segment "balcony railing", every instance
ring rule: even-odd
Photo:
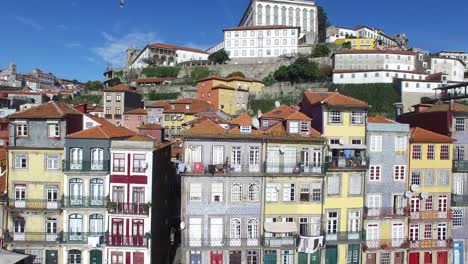
[[[105,197],[97,197],[77,196],[64,196],[63,200],[62,201],[62,207],[65,208],[105,208],[106,206],[106,201]]]
[[[91,161],[79,161],[65,160],[63,161],[63,165],[62,167],[64,171],[73,171],[80,172],[78,171],[95,172],[108,172],[110,167],[110,163],[109,160]]]
[[[468,172],[468,162],[467,160],[463,160],[457,161],[459,160],[454,160],[453,163],[453,171],[456,172]]]
[[[327,244],[331,244],[350,243],[360,243],[364,242],[365,238],[365,232],[361,231],[359,232],[346,232],[326,233],[324,234],[325,240]]]
[[[373,208],[365,207],[365,211],[364,216],[365,219],[372,219],[393,218],[397,218],[409,216],[409,210],[406,208],[397,208],[389,207]]]
[[[104,232],[98,232],[100,233],[94,232],[62,232],[59,236],[60,243],[67,244],[89,244],[94,246],[101,245],[105,244],[107,242],[105,240],[106,236]]]
[[[285,237],[265,237],[263,238],[264,246],[266,247],[279,248],[283,248],[287,247],[290,248],[294,248],[296,245],[296,237],[294,236],[287,236]]]
[[[106,240],[107,244],[107,246],[126,247],[146,247],[148,243],[147,242],[148,239],[143,236],[120,235],[119,235],[108,235]]]
[[[452,195],[452,206],[458,207],[462,206],[460,207],[468,206],[468,195]]]
[[[453,210],[449,209],[447,211],[443,211],[431,210],[415,212],[410,212],[410,220],[412,221],[425,220],[448,220],[452,219],[453,215],[452,211]]]
[[[194,239],[186,238],[183,242],[184,247],[207,247],[205,248],[214,247],[230,247],[251,246],[260,246],[261,244],[260,238],[222,238],[200,239]]]
[[[402,249],[409,248],[409,241],[406,239],[401,238],[403,239],[395,239],[375,240],[366,240],[364,248],[364,250],[383,250],[398,249]]]
[[[367,157],[352,157],[348,158],[342,157],[327,157],[326,160],[326,166],[327,170],[331,171],[335,171],[344,170],[344,171],[351,170],[356,170],[360,171],[363,170],[367,170],[369,167],[369,158]]]
[[[9,204],[9,208],[13,210],[26,210],[24,209],[31,210],[61,210],[61,203],[59,200],[55,201],[51,201],[44,199],[30,199],[20,200],[10,199]]]
[[[57,233],[34,232],[27,232],[21,233],[15,232],[8,238],[14,242],[25,242],[23,243],[37,242],[58,243],[59,239],[59,234]],[[11,235],[6,235],[9,236]]]
[[[127,203],[111,202],[107,202],[107,206],[109,214],[115,214],[136,215],[149,215],[150,205],[145,203]]]
[[[209,164],[195,163],[187,166],[185,172],[185,173],[193,175],[214,175],[237,174],[249,175],[270,174],[291,174],[302,175],[323,174],[323,164],[318,164],[309,163],[311,164],[299,163],[275,163],[267,162],[262,164],[244,165],[220,164]]]
[[[410,246],[410,249],[437,249],[448,248],[452,248],[452,242],[451,238],[446,240],[421,240],[411,241],[409,242]]]

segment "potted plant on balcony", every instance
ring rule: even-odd
[[[60,243],[65,242],[64,239],[64,232],[62,231],[60,231],[57,235],[56,241]]]
[[[382,250],[385,250],[389,249],[389,245],[387,244],[382,244],[381,247]]]
[[[149,213],[150,207],[151,207],[151,203],[149,202],[144,204],[143,205],[143,212],[145,213]]]
[[[107,205],[106,206],[109,211],[114,212],[115,212],[117,207],[117,203],[115,202],[113,202],[111,201],[109,196],[107,196],[106,199],[107,203],[106,203]]]

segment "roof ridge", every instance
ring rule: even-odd
[[[54,106],[59,114],[62,116],[64,115],[64,113],[61,108],[57,105],[57,103],[53,101],[54,102],[51,102]]]
[[[100,124],[97,128],[107,137],[110,138],[110,137],[103,128],[102,124],[101,126]]]

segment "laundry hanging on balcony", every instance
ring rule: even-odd
[[[310,237],[300,236],[297,251],[301,253],[314,254],[319,248],[323,247],[324,236],[314,237]]]

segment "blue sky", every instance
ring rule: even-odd
[[[119,8],[119,0],[17,0],[2,2],[0,49],[0,68],[6,67],[10,62],[17,62],[19,72],[29,72],[36,67],[65,78],[76,78],[82,81],[103,79],[102,73],[108,64],[118,65],[124,61],[126,47],[130,45],[141,47],[150,42],[164,42],[201,48],[206,48],[221,40],[223,28],[235,26],[250,0],[181,0],[177,1],[157,0],[127,0],[124,9]],[[395,0],[389,1],[361,0],[357,6],[356,1],[344,0],[318,0],[317,3],[323,5],[332,23],[337,25],[350,27],[364,24],[381,28],[389,34],[405,32],[410,40],[410,45],[434,52],[445,49],[468,50],[468,24],[466,17],[468,10],[468,0],[447,0],[443,2],[432,0]]]

